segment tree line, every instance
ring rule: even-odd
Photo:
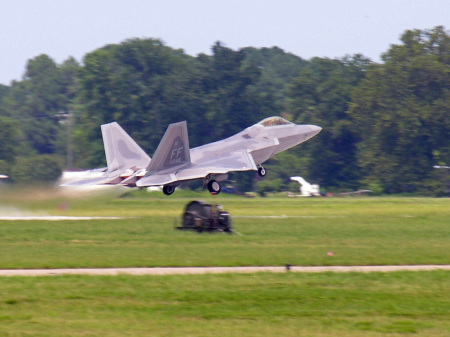
[[[86,55],[81,64],[71,57],[59,65],[47,55],[40,55],[28,61],[22,80],[12,82],[10,86],[0,85],[0,172],[8,174],[14,182],[46,181],[55,179],[63,169],[102,167],[106,166],[100,128],[101,124],[117,121],[151,157],[169,123],[187,120],[191,147],[225,138],[269,116],[280,115],[295,123],[316,124],[323,128],[322,132],[310,141],[278,155],[267,163],[268,175],[263,181],[248,173],[236,173],[231,177],[240,191],[256,190],[263,192],[297,188],[288,178],[298,174],[330,191],[352,190],[369,188],[378,193],[406,193],[443,194],[442,174],[433,165],[450,165],[450,38],[444,27],[439,26],[429,30],[409,30],[403,33],[399,44],[393,45],[382,56],[382,63],[376,63],[361,55],[346,56],[340,59],[316,58],[305,60],[276,47],[233,50],[218,42],[212,46],[211,55],[201,54],[195,57],[168,46],[158,39],[132,39],[100,48]]]

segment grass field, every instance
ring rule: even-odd
[[[0,268],[126,267],[177,266],[235,266],[258,265],[355,265],[448,264],[450,260],[449,244],[450,240],[450,200],[427,198],[323,198],[293,199],[284,197],[270,198],[251,198],[220,196],[213,198],[206,194],[185,195],[177,191],[178,196],[165,197],[160,194],[136,193],[130,197],[72,199],[39,197],[33,194],[3,202],[0,210],[19,213],[82,216],[115,216],[128,218],[115,220],[63,221],[0,221]],[[197,198],[222,204],[232,215],[234,228],[242,235],[204,234],[174,231],[174,221],[180,220],[184,205],[189,201]]]
[[[283,274],[243,274],[162,276],[101,276],[5,277],[0,279],[1,298],[0,303],[0,336],[231,336],[443,336],[448,336],[450,331],[450,285],[448,281],[450,273],[446,271],[427,272],[363,273],[334,274],[330,273],[312,274],[287,273]]]
[[[112,196],[75,199],[40,191],[25,193],[1,193],[0,198],[0,215],[118,216],[127,218],[114,220],[62,221],[29,220],[25,221],[0,221],[0,268],[130,267],[137,266],[197,266],[296,265],[450,264],[449,239],[450,200],[425,198],[331,198],[295,199],[280,197],[248,199],[223,195],[213,198],[206,194],[178,193],[171,197],[139,192],[120,198]],[[312,274],[282,273],[158,276],[90,276],[0,277],[0,336],[450,336],[450,271],[432,271],[428,272],[360,273],[330,273]],[[221,204],[232,214],[234,227],[240,234],[200,234],[173,230],[174,220],[180,218],[184,205],[193,198]]]

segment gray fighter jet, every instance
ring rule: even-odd
[[[191,149],[189,147],[187,125],[185,121],[169,125],[152,158],[151,159],[116,122],[105,124],[101,126],[107,163],[107,167],[93,171],[93,178],[65,185],[96,184],[118,184],[131,187],[163,186],[163,193],[170,196],[177,186],[183,182],[202,178],[204,187],[208,189],[212,195],[220,193],[221,189],[220,181],[226,180],[230,171],[241,171],[256,170],[260,176],[266,176],[266,171],[261,164],[278,153],[310,139],[321,131],[320,127],[313,125],[296,125],[280,117],[270,117],[226,139]]]

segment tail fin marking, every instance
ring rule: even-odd
[[[161,140],[147,169],[147,176],[161,171],[170,170],[174,170],[190,165],[190,153],[188,135],[186,120],[182,122],[170,124]]]

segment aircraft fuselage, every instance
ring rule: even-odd
[[[242,150],[247,150],[251,155],[255,163],[259,165],[263,163],[276,154],[301,143],[313,137],[322,130],[320,127],[313,125],[299,125],[291,124],[271,126],[265,127],[259,124],[255,124],[238,133],[228,138],[212,143],[191,149],[191,162],[194,164],[199,161],[203,161],[207,158],[213,161],[225,152],[232,152]]]

